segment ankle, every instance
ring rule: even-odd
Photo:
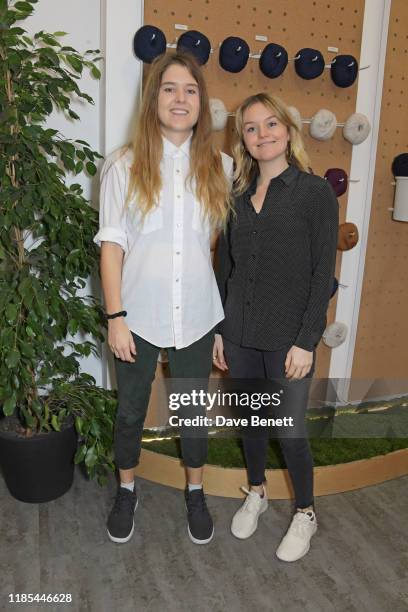
[[[203,488],[203,484],[201,483],[188,483],[187,485],[189,493],[190,492],[195,490],[199,490]]]
[[[296,512],[300,512],[307,513],[309,511],[313,511],[314,513],[314,506],[312,505],[304,508],[297,507],[296,509]]]
[[[263,497],[265,494],[265,489],[264,485],[251,485],[250,487],[250,491],[257,493],[260,497]]]
[[[120,483],[120,487],[123,488],[127,489],[133,492],[134,492],[135,486],[134,480],[128,482],[122,481]]]

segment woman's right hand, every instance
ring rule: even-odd
[[[115,356],[123,361],[134,363],[135,361],[131,354],[136,355],[136,347],[131,333],[123,318],[119,316],[119,318],[108,320],[108,344]]]
[[[219,334],[215,334],[214,338],[213,355],[213,362],[215,366],[224,371],[228,369],[225,359],[224,354],[224,349],[222,336]]]

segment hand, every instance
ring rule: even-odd
[[[213,362],[216,367],[224,371],[228,369],[225,359],[224,354],[224,350],[222,336],[219,334],[215,334],[214,340],[213,353]]]
[[[313,362],[313,351],[308,351],[296,346],[292,346],[290,350],[288,351],[285,363],[285,371],[287,379],[302,379],[310,372]]]
[[[134,363],[136,361],[131,356],[137,354],[135,344],[132,335],[123,318],[119,316],[119,318],[108,320],[108,344],[115,356],[123,361]]]

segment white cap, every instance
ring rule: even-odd
[[[300,131],[302,131],[302,124],[301,115],[299,111],[296,107],[292,106],[289,106],[288,109],[293,119],[299,130]]]
[[[323,341],[328,347],[333,348],[341,345],[345,341],[348,331],[347,325],[341,322],[334,322],[326,327],[326,329],[323,334]]]
[[[353,113],[347,120],[343,128],[343,134],[344,138],[352,144],[355,145],[362,143],[368,136],[371,128],[370,123],[367,117],[360,113]]]
[[[215,131],[220,131],[224,129],[227,123],[228,115],[224,104],[222,100],[217,98],[210,98],[209,103],[212,122],[212,129]]]
[[[313,116],[310,125],[310,135],[315,139],[324,141],[330,139],[334,134],[336,130],[337,125],[337,121],[336,117],[332,111],[325,109],[321,109]]]

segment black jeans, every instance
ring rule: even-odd
[[[313,460],[307,435],[305,420],[310,384],[315,366],[315,352],[313,356],[313,365],[310,372],[304,379],[291,381],[286,379],[284,366],[288,350],[266,351],[242,347],[223,338],[225,355],[229,371],[229,375],[233,378],[242,378],[279,380],[279,386],[283,389],[285,400],[281,407],[276,407],[274,411],[277,418],[283,416],[292,416],[296,424],[295,437],[289,437],[287,433],[283,434],[278,432],[279,443],[292,481],[295,495],[296,507],[305,508],[313,504]],[[242,437],[248,473],[248,480],[250,485],[259,485],[265,482],[265,469],[269,435],[269,431],[266,428],[255,436],[244,430]]]
[[[114,437],[114,453],[116,467],[120,469],[129,469],[135,467],[139,461],[143,428],[151,392],[151,385],[154,379],[160,347],[154,346],[131,331],[136,347],[137,354],[134,363],[123,361],[115,357],[115,366],[118,390],[118,409],[116,417]],[[167,348],[170,373],[173,378],[183,378],[208,379],[212,368],[212,353],[214,338],[214,330],[210,330],[206,335],[189,346],[181,349]],[[206,461],[208,448],[207,431],[203,428],[197,436],[188,435],[188,430],[181,428],[181,448],[185,467],[202,467]]]

